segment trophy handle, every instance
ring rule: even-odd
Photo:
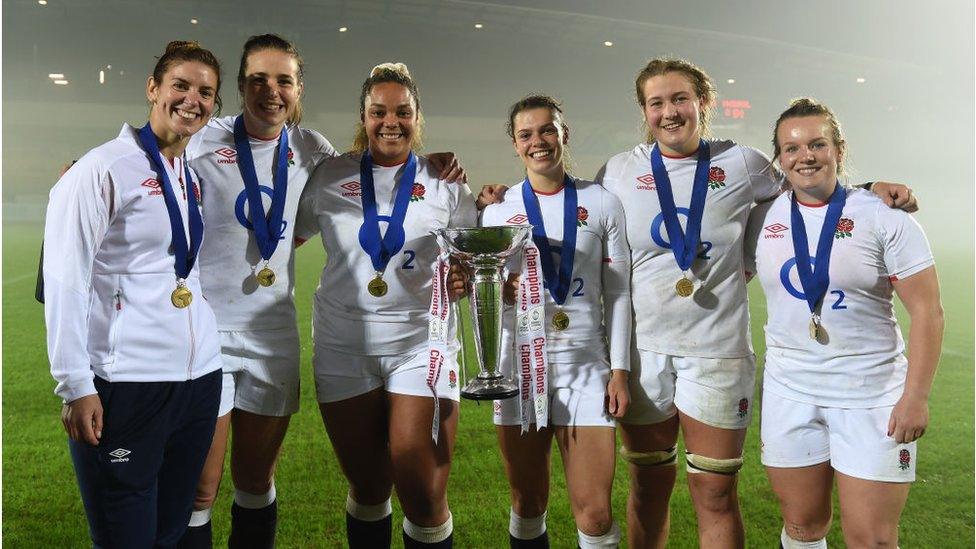
[[[467,367],[463,318],[461,314],[460,304],[460,299],[451,302],[452,313],[457,320],[458,325],[457,330],[457,339],[459,344],[460,362],[459,370],[461,387],[465,386],[467,382]]]

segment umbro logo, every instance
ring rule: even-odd
[[[789,227],[779,223],[775,223],[764,227],[765,233],[763,237],[767,239],[772,238],[784,238],[785,236],[782,232],[789,230]]]
[[[639,190],[656,190],[653,174],[648,173],[636,178],[636,180],[638,183],[636,188]]]
[[[144,180],[141,184],[141,186],[151,189],[147,196],[158,196],[163,194],[162,192],[160,183],[156,179],[151,178]]]
[[[119,448],[108,453],[108,455],[114,457],[109,461],[113,463],[124,462],[128,462],[129,460],[128,456],[132,453],[131,451],[123,448]]]
[[[517,214],[506,221],[507,224],[516,225],[520,225],[524,224],[529,220],[525,214]]]
[[[357,181],[351,181],[345,183],[339,186],[345,191],[340,194],[345,197],[357,196],[361,196],[361,184]]]
[[[214,151],[214,153],[221,157],[216,160],[220,164],[236,164],[237,158],[237,152],[233,149],[227,147],[223,147]]]

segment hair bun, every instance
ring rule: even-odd
[[[397,73],[409,78],[410,76],[409,70],[405,64],[398,62],[386,62],[375,66],[370,73],[371,78],[381,71],[389,71]]]
[[[190,40],[176,40],[168,43],[164,52],[167,54],[180,50],[190,50],[201,49],[202,47],[199,42]]]

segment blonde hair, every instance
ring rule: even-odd
[[[418,152],[422,147],[424,120],[420,105],[419,91],[415,82],[412,78],[406,65],[402,63],[387,62],[379,64],[372,69],[369,76],[363,83],[359,100],[360,120],[356,127],[356,131],[351,150],[356,153],[361,153],[369,147],[369,139],[364,125],[365,115],[365,101],[372,88],[378,84],[390,82],[404,86],[410,93],[413,99],[418,121],[417,130],[411,137],[411,149]]]
[[[673,58],[654,58],[637,75],[635,83],[637,103],[643,110],[646,100],[643,87],[648,79],[671,72],[679,72],[688,79],[700,101],[700,109],[699,132],[702,137],[710,137],[710,124],[714,105],[717,97],[717,91],[707,74],[701,68],[686,60]],[[655,141],[650,128],[645,127],[645,139],[649,144]]]
[[[830,129],[830,139],[839,152],[837,164],[837,175],[847,177],[847,172],[843,162],[847,149],[841,126],[835,115],[829,107],[811,97],[800,97],[792,100],[788,108],[780,114],[775,123],[772,140],[773,148],[773,160],[777,161],[781,153],[781,148],[777,138],[779,128],[782,122],[788,119],[812,116],[823,116]]]

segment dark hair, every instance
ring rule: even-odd
[[[416,84],[410,75],[409,71],[404,63],[384,63],[374,67],[371,71],[370,75],[363,83],[359,100],[360,121],[357,127],[352,148],[353,152],[362,152],[368,148],[368,137],[366,133],[364,124],[365,118],[365,101],[372,88],[381,83],[394,83],[399,84],[407,88],[413,98],[418,119],[418,128],[413,137],[412,149],[417,150],[422,146],[422,133],[424,121],[421,110],[419,92]]]
[[[222,106],[222,102],[220,94],[221,76],[222,72],[220,63],[216,56],[209,50],[205,49],[196,41],[172,41],[167,44],[164,54],[159,57],[153,70],[152,77],[157,85],[161,84],[165,73],[174,65],[181,62],[195,61],[208,65],[217,75],[217,86],[215,92],[215,102],[216,108],[214,116],[218,114]]]
[[[238,89],[242,97],[245,89],[247,61],[251,54],[265,50],[275,50],[291,55],[296,61],[298,68],[298,82],[302,83],[304,75],[304,62],[298,50],[294,44],[281,36],[269,33],[260,35],[251,36],[244,44],[239,67],[238,78]],[[288,123],[294,125],[299,123],[302,117],[303,110],[300,98],[288,119]]]
[[[789,106],[778,118],[774,126],[772,142],[774,151],[773,160],[777,160],[782,152],[777,139],[778,129],[783,121],[788,119],[812,116],[823,116],[830,129],[830,139],[840,153],[837,166],[837,175],[845,175],[843,161],[846,154],[846,142],[843,137],[841,126],[836,117],[829,107],[810,97],[800,97],[792,100]]]
[[[701,68],[686,60],[670,58],[654,58],[638,74],[635,81],[636,95],[638,104],[643,109],[646,99],[643,88],[648,79],[671,72],[680,72],[689,80],[701,102],[700,109],[700,134],[705,137],[709,136],[713,104],[717,96],[716,90],[708,75]],[[646,139],[649,144],[654,141],[650,128],[646,130]]]
[[[563,112],[561,108],[561,103],[554,98],[550,96],[539,94],[534,94],[525,97],[514,104],[509,108],[508,121],[506,127],[507,134],[514,140],[515,134],[515,118],[520,112],[538,108],[543,108],[548,110],[564,131],[568,128],[563,119]]]

